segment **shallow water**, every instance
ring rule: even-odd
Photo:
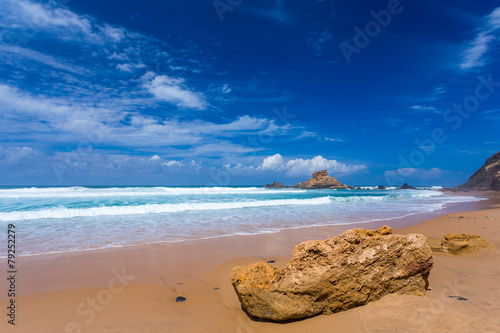
[[[0,224],[6,229],[8,224],[15,224],[16,231],[18,255],[30,255],[94,249],[160,242],[169,242],[229,236],[277,232],[283,229],[322,225],[347,224],[388,219],[435,211],[443,208],[445,204],[481,200],[467,196],[454,196],[429,189],[413,190],[377,190],[367,186],[362,190],[325,190],[267,189],[255,187],[58,187],[46,188],[33,187],[29,188],[0,188]]]

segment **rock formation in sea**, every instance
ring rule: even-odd
[[[446,234],[442,239],[435,239],[429,238],[428,241],[433,251],[438,252],[450,253],[456,255],[460,255],[472,253],[476,252],[483,248],[490,248],[495,249],[496,247],[492,244],[481,237],[477,235],[471,234],[467,234],[454,233],[450,234]]]
[[[456,187],[457,190],[462,191],[476,191],[489,190],[500,191],[500,151],[495,154],[486,160],[485,164],[472,175],[466,183],[460,186]]]
[[[327,170],[321,170],[313,173],[313,178],[303,182],[299,183],[294,186],[295,188],[308,189],[347,189],[348,186],[340,182],[334,177],[328,176]]]
[[[299,183],[294,186],[285,186],[281,183],[275,182],[272,184],[267,184],[264,188],[287,188],[310,189],[353,189],[356,187],[346,185],[338,181],[337,178],[329,176],[327,170],[321,170],[313,173],[313,179],[310,178],[306,181]]]
[[[377,230],[351,229],[338,236],[322,241],[308,241],[296,246],[291,261],[283,268],[275,267],[263,262],[232,268],[231,281],[241,303],[249,314],[256,317],[277,321],[309,317],[319,314],[330,314],[363,305],[379,299],[387,294],[425,295],[428,288],[428,278],[434,259],[426,237],[418,234],[400,235],[393,235],[391,228],[385,226]]]
[[[404,183],[401,187],[400,189],[416,189],[416,188],[412,186],[407,184],[408,183]]]
[[[291,186],[285,186],[280,182],[273,182],[273,184],[269,184],[265,185],[265,188],[272,188],[277,189],[284,188],[288,188]]]

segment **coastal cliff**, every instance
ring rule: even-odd
[[[462,185],[455,188],[456,190],[463,191],[480,191],[487,190],[500,191],[500,151],[495,154],[486,160],[485,164],[472,175],[466,183]]]

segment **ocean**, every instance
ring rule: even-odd
[[[231,236],[279,232],[284,229],[326,225],[349,224],[394,218],[435,211],[443,208],[445,204],[481,200],[467,196],[454,196],[434,190],[441,187],[430,187],[417,190],[398,190],[391,188],[382,191],[369,186],[359,190],[324,190],[268,189],[260,187],[75,187],[20,187],[0,188],[0,223],[6,243],[7,225],[15,224],[17,243],[17,256],[21,256],[89,250],[161,242],[173,242]]]

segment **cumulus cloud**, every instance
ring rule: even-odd
[[[275,154],[264,159],[260,167],[263,170],[265,170],[282,171],[286,169],[286,164],[283,157],[279,154]]]
[[[260,165],[256,166],[245,166],[240,163],[233,166],[228,164],[224,165],[225,168],[237,172],[246,172],[251,173],[267,171],[282,172],[289,176],[307,175],[311,175],[314,171],[326,169],[331,173],[337,175],[348,174],[358,172],[366,169],[366,165],[351,165],[339,162],[333,159],[331,160],[325,158],[319,155],[309,159],[300,158],[290,159],[286,160],[281,154],[276,154],[271,156],[266,157]]]
[[[150,160],[151,161],[153,161],[160,160],[160,156],[159,155],[155,155],[151,157]]]
[[[142,77],[143,83],[143,87],[147,89],[152,94],[157,98],[176,105],[181,108],[185,108],[202,110],[207,108],[207,103],[204,94],[197,92],[190,91],[187,87],[183,78],[174,78],[164,75],[157,75],[152,72],[148,72]]]
[[[0,146],[0,157],[3,157],[0,159],[11,165],[19,163],[24,161],[28,158],[33,157],[38,154],[30,147],[25,146],[19,147],[21,146],[11,147],[5,147]]]
[[[287,169],[287,174],[292,175],[300,175],[311,174],[315,171],[325,169],[330,171],[335,174],[345,174],[352,173],[366,169],[366,165],[349,165],[339,162],[335,160],[330,160],[325,158],[321,156],[317,156],[310,159],[293,159],[288,161],[286,165]]]
[[[488,15],[484,18],[482,26],[480,27],[474,39],[468,43],[462,54],[463,59],[460,68],[466,70],[475,67],[483,66],[486,62],[485,56],[491,47],[496,38],[495,34],[500,27],[500,7],[497,7]]]

